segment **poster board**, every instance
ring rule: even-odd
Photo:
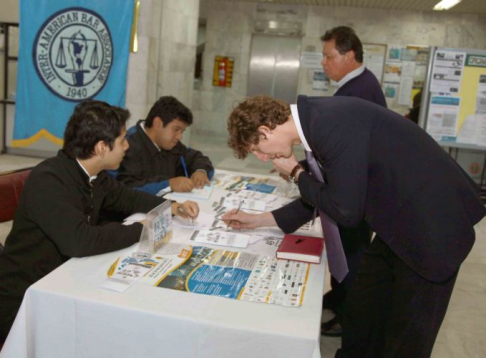
[[[486,151],[486,50],[443,48],[434,47],[431,52],[428,71],[426,89],[422,101],[428,105],[420,113],[419,124],[442,146],[456,148],[462,148]]]
[[[430,48],[428,46],[408,44],[410,45],[390,44],[387,47],[382,86],[388,107],[400,113],[399,108],[411,108],[414,96],[423,88],[426,75]]]
[[[363,43],[363,49],[364,53],[363,58],[363,62],[367,69],[371,71],[375,76],[378,80],[381,85],[383,82],[383,77],[384,71],[385,61],[387,50],[387,44],[379,44]]]

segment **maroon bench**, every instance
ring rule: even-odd
[[[27,168],[25,169],[1,173],[0,174],[0,222],[5,222],[13,220],[25,182],[32,168]],[[0,352],[4,342],[0,340]],[[0,255],[3,250],[0,242]]]
[[[32,168],[23,169],[9,172],[0,173],[0,222],[4,222],[13,220],[25,182]]]

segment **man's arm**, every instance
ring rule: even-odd
[[[127,187],[119,182],[108,176],[104,176],[100,184],[100,188],[104,193],[103,209],[117,212],[121,212],[129,214],[136,212],[147,212],[165,201],[163,198],[157,197],[152,194],[140,191],[133,188]]]
[[[149,154],[143,152],[143,151],[136,143],[130,142],[130,148],[126,151],[124,159],[119,168],[117,179],[126,185],[135,189],[141,191],[154,195],[158,193],[159,191],[168,187],[169,185],[169,176],[161,174],[152,176],[146,175],[144,165],[147,159],[142,156]]]
[[[362,107],[355,115],[351,116],[349,110],[345,110],[340,114],[335,114],[333,118],[326,118],[329,122],[326,130],[314,130],[309,136],[310,145],[315,149],[314,155],[322,166],[326,182],[322,184],[308,173],[302,171],[298,179],[299,190],[303,201],[323,211],[339,224],[346,227],[353,227],[363,220],[366,198],[369,160],[368,156],[370,139],[371,117],[377,114],[371,108]],[[323,121],[319,112],[313,109],[310,128],[319,128],[319,121]],[[357,116],[358,112],[363,116]]]
[[[29,220],[35,223],[54,243],[62,255],[69,257],[80,257],[100,254],[117,250],[127,247],[138,241],[142,230],[142,225],[138,223],[127,226],[116,223],[111,223],[101,226],[92,225],[88,220],[90,216],[89,207],[82,204],[82,195],[77,187],[70,187],[75,183],[67,181],[55,173],[49,172],[32,177],[30,185],[25,187],[25,196],[26,214]]]
[[[313,217],[314,208],[300,199],[296,199],[296,200],[282,207],[271,212],[279,228],[286,233],[291,233],[295,231],[301,227],[301,226],[310,221]]]
[[[214,174],[214,168],[209,158],[203,155],[200,151],[190,148],[183,146],[183,155],[187,166],[189,177],[197,171],[201,170],[205,171],[210,180]]]

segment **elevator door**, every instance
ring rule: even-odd
[[[288,103],[295,103],[297,94],[298,80],[298,74],[300,63],[300,53],[301,39],[293,37],[269,36],[265,35],[253,35],[251,50],[248,90],[248,96],[265,94],[275,98],[284,100]]]

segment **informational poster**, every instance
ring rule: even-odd
[[[323,70],[313,70],[313,74],[312,89],[315,91],[319,91],[326,92],[329,90],[330,82],[329,78],[326,75]]]
[[[364,53],[363,58],[363,62],[367,69],[373,73],[380,83],[382,83],[383,79],[385,60],[387,48],[387,45],[381,44],[369,44],[363,43],[363,49]]]
[[[486,146],[485,120],[486,108],[486,52],[478,50],[463,50],[444,49],[438,48],[436,52],[432,66],[432,79],[430,87],[431,98],[428,110],[426,128],[428,133],[432,135],[438,141],[447,142],[448,146],[456,147],[453,143],[470,145],[473,149],[476,145],[478,150],[484,150]],[[444,123],[440,124],[441,111],[443,115]],[[458,98],[460,98],[460,106]]]
[[[321,63],[323,58],[322,53],[318,52],[302,52],[301,57],[300,66],[301,68],[316,69],[322,69],[322,65]]]
[[[387,62],[385,66],[384,78],[384,82],[388,82],[399,83],[401,78],[402,68],[402,63],[400,62]]]
[[[399,91],[398,104],[410,107],[411,105],[412,94],[413,84],[413,77],[402,77],[399,87]]]
[[[396,99],[399,85],[396,83],[385,82],[383,86],[383,90],[385,97],[386,98],[392,100]]]
[[[133,259],[118,259],[110,268],[108,280],[126,281],[128,287],[135,283],[163,288],[240,300],[294,307],[301,306],[303,302],[310,264],[296,261],[278,260],[274,257],[246,252],[235,252],[224,250],[216,250],[208,247],[176,244],[166,244],[162,249],[150,258],[150,262]],[[131,264],[132,268],[128,274],[127,264]],[[134,267],[147,266],[138,271]],[[142,270],[146,273],[142,277]]]
[[[462,125],[458,134],[457,139],[457,143],[471,144],[486,147],[486,113],[482,114],[468,115]]]
[[[458,94],[461,85],[466,57],[466,53],[462,52],[449,51],[441,50],[437,50],[435,54],[435,58],[432,71],[430,92],[444,94]]]
[[[414,88],[423,88],[426,75],[427,67],[424,65],[422,65],[416,64],[415,68],[414,79],[414,84],[413,82]]]
[[[479,83],[477,92],[476,113],[479,114],[486,114],[486,74],[483,74],[479,76]],[[485,59],[486,61],[486,57],[485,55]]]
[[[389,45],[388,46],[387,56],[386,61],[389,62],[397,62],[401,61],[402,57],[401,58],[403,47],[402,45],[395,45],[391,44]]]
[[[456,139],[458,128],[458,121],[460,106],[460,97],[444,96],[432,96],[430,101],[427,122],[427,127],[426,131],[435,139],[439,141],[455,141]]]

